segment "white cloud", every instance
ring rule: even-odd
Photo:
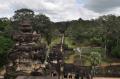
[[[1,0],[0,3],[0,5],[3,7],[0,7],[2,12],[0,12],[0,16],[4,16],[2,14],[3,12],[7,14],[8,12],[6,11],[10,11],[9,14],[13,14],[13,10],[14,11],[18,9],[24,8],[28,8],[32,9],[37,12],[43,13],[49,16],[50,16],[50,17],[53,21],[68,20],[70,17],[72,20],[71,16],[72,16],[74,20],[74,16],[76,15],[70,13],[73,11],[77,8],[76,5],[76,0],[18,0],[20,1],[16,0],[5,0],[5,6],[2,4],[3,0]],[[10,8],[7,8],[8,7]]]
[[[106,6],[103,11],[103,8],[101,7],[104,7],[102,1],[105,1],[105,0],[91,0],[86,0],[86,3],[85,3],[81,0],[0,0],[0,17],[6,16],[8,17],[13,15],[15,10],[23,8],[28,8],[32,9],[37,13],[41,13],[45,14],[50,17],[51,20],[54,21],[61,21],[72,20],[80,18],[87,19],[92,19],[104,14],[108,14],[109,13],[104,11],[109,8],[110,6],[108,8],[107,4]],[[120,9],[115,9],[108,12],[110,13],[118,15],[120,14]],[[116,0],[112,0],[108,1],[108,0],[107,0],[106,1],[110,2],[110,5],[114,6],[116,5],[112,5],[112,2],[109,1],[112,1],[118,1]],[[95,1],[95,3],[91,2],[94,1]],[[97,11],[97,10],[101,10],[102,11]],[[96,7],[98,8],[93,8]],[[105,2],[103,2],[105,3],[107,2]],[[103,13],[100,13],[101,12]]]
[[[118,16],[120,16],[120,7],[116,7],[118,8],[114,8],[113,10],[103,13],[104,14],[112,14]]]
[[[11,13],[10,8],[7,2],[6,3],[4,2],[0,2],[0,16],[5,17],[11,16],[10,15]]]

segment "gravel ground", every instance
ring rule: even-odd
[[[20,76],[15,79],[58,79],[58,77],[52,77],[48,76],[44,77],[38,76]],[[115,78],[103,77],[96,77],[92,79],[120,79],[120,78]]]
[[[103,77],[97,77],[92,79],[120,79],[120,78],[115,78]]]

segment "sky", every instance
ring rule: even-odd
[[[33,10],[37,15],[38,13],[48,15],[46,16],[50,17],[51,21],[57,22],[59,21],[63,21],[76,20],[80,18],[85,19],[83,20],[88,20],[98,18],[100,16],[109,14],[113,14],[119,16],[120,14],[120,0],[0,0],[0,17],[12,17],[14,15],[14,11],[18,9],[24,8],[28,8]]]

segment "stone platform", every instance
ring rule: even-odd
[[[58,79],[58,77],[45,76],[41,77],[42,76],[19,76],[15,79]]]

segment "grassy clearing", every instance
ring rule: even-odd
[[[104,49],[100,47],[93,47],[95,48],[91,47],[81,47],[81,60],[80,57],[80,53],[76,51],[75,51],[69,55],[68,56],[67,58],[66,56],[65,63],[77,63],[75,62],[80,63],[81,61],[83,65],[90,65],[90,61],[89,60],[90,58],[89,57],[90,53],[94,51],[95,52],[99,52],[101,55],[103,60],[104,58]],[[106,63],[106,62],[102,60],[101,63]]]

